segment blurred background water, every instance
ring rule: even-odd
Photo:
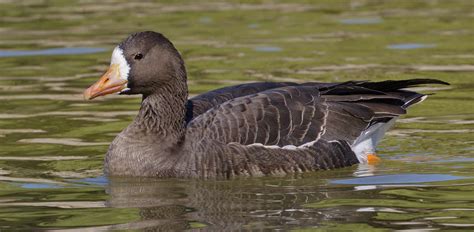
[[[0,230],[93,231],[118,230],[201,230],[210,231],[243,230],[294,230],[298,231],[341,230],[474,230],[474,78],[474,2],[470,0],[439,1],[435,0],[391,1],[362,0],[278,1],[139,1],[43,0],[27,1],[0,0]],[[435,78],[450,82],[451,86],[417,88],[424,93],[435,93],[424,102],[412,108],[388,134],[380,147],[379,153],[384,162],[374,166],[359,165],[343,169],[283,177],[248,178],[214,181],[167,179],[107,178],[102,175],[102,161],[108,145],[115,135],[131,121],[139,108],[140,96],[110,96],[91,102],[84,102],[80,93],[107,69],[112,48],[130,33],[144,30],[161,31],[174,42],[186,61],[191,94],[197,94],[219,87],[253,81],[330,81]]]

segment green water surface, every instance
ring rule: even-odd
[[[0,5],[0,231],[19,230],[103,231],[112,230],[141,231],[166,231],[189,230],[197,231],[270,230],[320,231],[339,230],[381,231],[386,230],[474,230],[474,1],[417,1],[413,0],[385,1],[368,0],[276,1],[125,1],[57,0],[17,1],[1,0]],[[219,87],[254,81],[330,81],[434,78],[449,82],[451,86],[428,86],[416,89],[432,95],[424,102],[411,108],[408,115],[401,118],[379,147],[379,154],[383,161],[376,166],[358,165],[343,169],[283,177],[248,178],[214,181],[168,179],[105,178],[102,173],[102,162],[109,143],[133,118],[139,107],[140,97],[114,95],[88,102],[82,100],[82,91],[92,83],[106,70],[113,47],[130,33],[144,30],[160,31],[171,39],[184,57],[187,67],[190,91],[194,95]]]

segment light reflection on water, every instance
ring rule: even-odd
[[[382,22],[384,21],[380,18],[350,18],[346,19],[341,19],[340,21],[342,24],[355,25],[374,24],[377,24]]]
[[[93,185],[106,186],[108,184],[108,180],[106,176],[98,176],[96,177],[92,177],[75,180],[74,181],[79,183],[83,183]]]
[[[26,183],[21,185],[22,188],[31,189],[42,189],[57,188],[61,188],[62,186],[51,184],[47,184],[31,183]]]
[[[425,48],[432,48],[436,46],[435,44],[431,44],[415,43],[404,43],[400,44],[396,44],[388,45],[387,48],[397,50],[407,50]]]
[[[381,185],[396,184],[406,184],[432,182],[437,182],[457,180],[468,178],[466,177],[458,176],[442,174],[415,174],[409,173],[411,174],[401,174],[385,175],[364,177],[336,180],[330,182],[334,184],[359,185],[370,185],[377,184]]]
[[[0,57],[8,57],[31,56],[40,56],[61,55],[72,55],[85,54],[98,53],[106,51],[106,49],[102,48],[79,47],[72,47],[68,48],[55,48],[39,50],[0,50]]]
[[[77,9],[47,1],[22,8],[20,15],[17,6],[0,2],[0,19],[10,23],[0,30],[0,175],[0,230],[63,230],[67,231],[144,230],[172,231],[202,228],[207,231],[244,230],[291,230],[306,229],[367,231],[377,229],[402,230],[451,230],[473,228],[474,192],[473,124],[474,116],[472,73],[472,19],[462,12],[472,12],[470,6],[433,1],[421,7],[410,1],[397,3],[396,9],[391,2],[353,1],[349,4],[284,2],[245,4],[221,3],[120,3],[113,0],[113,4],[83,0]],[[189,74],[190,89],[193,95],[224,85],[255,81],[328,81],[400,79],[411,78],[437,78],[450,82],[451,86],[442,88],[431,86],[416,89],[425,93],[436,93],[421,104],[413,107],[381,144],[379,155],[383,160],[379,165],[358,165],[342,169],[282,177],[242,178],[231,180],[159,180],[151,178],[106,178],[102,172],[102,163],[107,146],[117,133],[133,119],[139,107],[140,96],[112,96],[92,102],[83,102],[81,91],[97,79],[107,67],[113,46],[131,32],[150,29],[162,31],[173,40],[185,59]],[[130,15],[129,7],[135,7],[139,15]]]
[[[255,51],[264,52],[279,52],[283,50],[282,48],[273,46],[259,46],[254,48]]]

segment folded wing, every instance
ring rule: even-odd
[[[422,100],[424,95],[400,89],[416,85],[431,83],[445,83],[436,80],[426,79],[414,79],[403,81],[368,82],[350,82],[329,85],[309,83],[299,85],[284,83],[282,87],[273,88],[256,93],[231,99],[215,106],[191,120],[188,126],[189,133],[198,133],[201,138],[208,138],[228,144],[233,143],[244,145],[261,145],[291,149],[309,147],[321,139],[328,141],[335,140],[343,140],[351,144],[365,131],[371,126],[379,122],[387,122],[394,118],[406,113],[405,109],[410,105]]]

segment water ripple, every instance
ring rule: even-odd
[[[254,48],[255,51],[264,52],[279,52],[283,50],[282,48],[274,46],[259,46]]]
[[[374,17],[372,18],[354,18],[342,19],[341,18],[340,23],[345,24],[352,25],[356,25],[373,24],[377,24],[383,22],[382,18]]]
[[[0,156],[0,160],[8,160],[27,161],[50,161],[69,160],[80,160],[89,158],[90,157],[84,156],[47,156],[31,157],[27,157],[7,156]]]
[[[33,138],[29,139],[22,139],[17,142],[26,143],[34,143],[55,144],[64,145],[75,146],[92,146],[105,145],[109,145],[109,143],[107,142],[83,142],[82,140],[75,138]]]
[[[341,184],[358,185],[363,184],[361,185],[386,184],[408,184],[415,183],[436,182],[456,180],[464,179],[468,177],[450,175],[444,174],[395,174],[393,175],[385,175],[364,177],[335,180],[329,181],[333,184]]]
[[[0,203],[0,206],[25,206],[44,207],[65,208],[101,208],[105,207],[105,202],[103,201],[75,201],[77,202],[71,201],[60,201],[56,202],[18,202]]]
[[[401,50],[407,50],[425,48],[432,48],[436,46],[435,44],[431,44],[415,43],[403,43],[401,44],[396,44],[388,45],[387,47],[388,49]]]
[[[102,48],[80,47],[72,47],[70,48],[57,48],[38,50],[0,50],[0,57],[10,57],[31,56],[35,56],[56,55],[67,55],[82,54],[86,54],[97,53],[106,51],[106,49]]]

